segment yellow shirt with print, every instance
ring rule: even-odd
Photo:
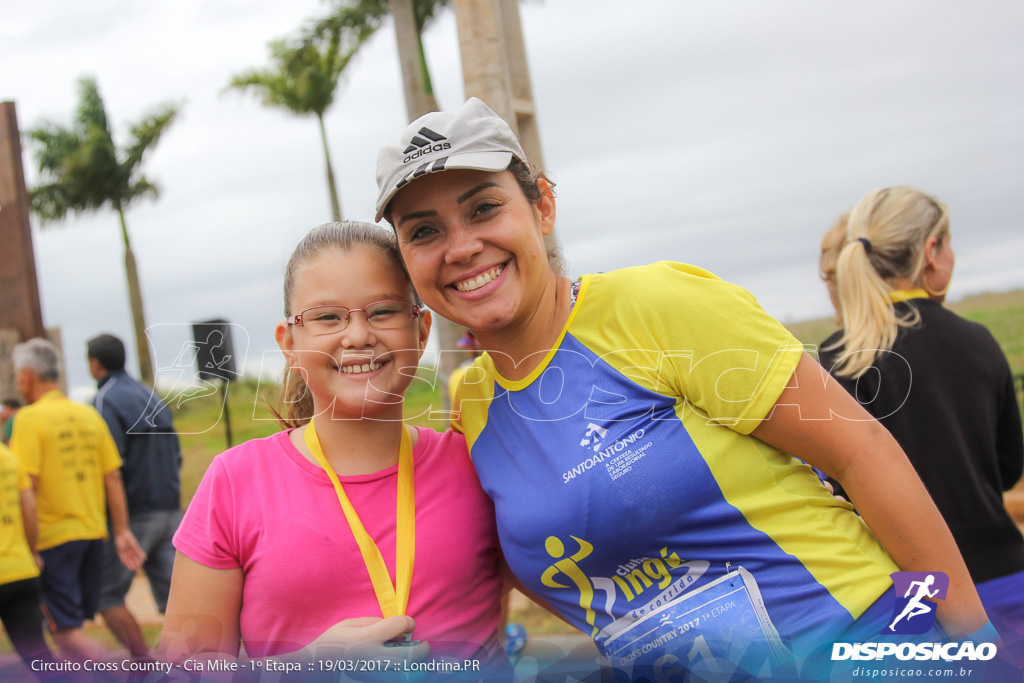
[[[51,391],[19,411],[10,446],[25,471],[38,478],[36,492],[39,527],[37,550],[45,550],[73,540],[105,539],[107,535],[106,502],[104,475],[121,467],[121,460],[114,441],[102,417],[92,407],[70,401],[58,391]]]
[[[26,540],[23,523],[21,500],[21,491],[32,487],[29,476],[20,466],[12,452],[0,443],[0,585],[35,577],[40,573]]]

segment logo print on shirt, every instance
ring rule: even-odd
[[[896,572],[891,575],[896,593],[892,621],[884,632],[900,634],[924,634],[934,625],[937,605],[932,599],[945,600],[949,585],[948,576],[942,572]]]
[[[574,536],[569,536],[579,545],[579,550],[574,554],[568,557],[564,557],[566,550],[562,540],[552,535],[545,540],[545,549],[549,555],[557,561],[543,572],[541,580],[544,585],[553,588],[570,588],[566,585],[558,582],[554,578],[562,573],[574,583],[580,592],[579,606],[585,610],[587,623],[593,627],[592,637],[598,633],[595,624],[595,613],[591,606],[594,596],[593,586],[587,576],[576,563],[592,554],[593,546],[587,542]]]
[[[580,442],[580,446],[584,447],[591,446],[591,449],[596,452],[600,450],[603,440],[607,435],[608,431],[607,429],[593,423],[588,423],[584,437]]]

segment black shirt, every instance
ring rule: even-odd
[[[952,532],[974,581],[978,583],[1024,570],[1024,538],[1004,507],[1002,493],[1015,485],[1024,471],[1024,445],[1012,374],[1000,347],[985,326],[963,319],[931,299],[916,299],[895,304],[897,316],[904,315],[912,305],[920,311],[921,321],[911,328],[900,327],[892,351],[878,354],[873,365],[857,380],[835,378],[896,438],[920,476]],[[822,342],[819,361],[832,372],[842,349],[827,350],[841,337],[841,330]]]

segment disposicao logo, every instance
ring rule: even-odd
[[[934,625],[937,605],[933,600],[946,600],[949,584],[948,576],[942,572],[898,572],[891,574],[896,597],[891,621],[884,634],[898,634],[917,635],[926,633]]]
[[[898,572],[892,574],[895,595],[894,606],[889,625],[880,635],[900,634],[905,635],[919,635],[928,632],[935,623],[937,604],[932,600],[945,600],[949,586],[948,576],[942,572]],[[831,660],[878,660],[893,656],[900,660],[986,661],[992,659],[998,653],[995,643],[985,642],[976,643],[968,640],[964,642],[931,642],[833,643]]]

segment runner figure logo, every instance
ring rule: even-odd
[[[586,447],[589,446],[595,452],[599,451],[607,434],[608,430],[594,423],[588,423],[584,436],[580,442],[580,446]]]
[[[947,574],[941,572],[898,572],[891,575],[896,595],[891,623],[883,633],[916,635],[925,633],[934,625],[937,605],[933,600],[944,600],[947,594],[949,582]]]

